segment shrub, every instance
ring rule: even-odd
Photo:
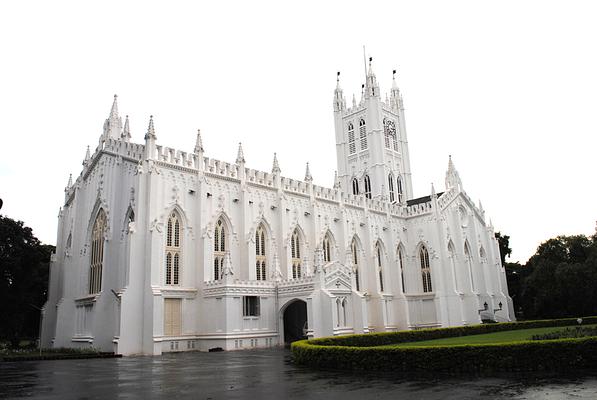
[[[462,327],[430,329],[323,338],[296,342],[291,345],[294,360],[298,363],[316,367],[342,369],[383,369],[401,372],[434,371],[468,372],[473,371],[506,371],[581,368],[597,366],[597,337],[562,339],[543,341],[524,341],[502,344],[488,344],[423,347],[402,347],[393,345],[401,343],[512,330],[577,325],[576,319],[563,319],[477,325]],[[583,319],[584,324],[597,324],[597,316]]]

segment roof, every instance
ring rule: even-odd
[[[411,206],[419,204],[426,203],[431,201],[431,196],[429,195],[427,196],[425,196],[409,200],[407,200],[407,206]],[[437,194],[438,199],[444,192],[439,192]]]

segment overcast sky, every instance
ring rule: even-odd
[[[590,1],[450,1],[366,2],[263,2],[253,1],[160,2],[2,1],[0,5],[0,197],[4,199],[3,214],[24,221],[44,243],[56,243],[57,212],[62,204],[69,173],[78,176],[87,145],[96,146],[115,93],[119,95],[120,113],[129,115],[133,141],[142,143],[150,114],[154,115],[158,143],[192,152],[197,127],[201,129],[207,156],[234,162],[239,140],[243,145],[248,167],[270,171],[273,153],[277,151],[283,176],[302,179],[308,160],[316,184],[331,187],[336,166],[332,100],[336,71],[341,71],[341,84],[349,103],[364,81],[363,44],[368,51],[383,94],[390,91],[392,69],[398,69],[398,82],[404,98],[415,196],[429,195],[431,182],[441,190],[450,153],[469,196],[482,203],[496,230],[511,236],[512,260],[526,261],[540,242],[560,234],[593,234],[597,217],[597,189],[594,158],[597,141],[597,3]]]

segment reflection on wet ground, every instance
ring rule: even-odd
[[[153,357],[131,357],[116,359],[105,359],[21,362],[17,363],[0,363],[0,398],[69,399],[131,399],[136,398],[153,399],[168,398],[172,400],[191,399],[342,399],[467,399],[487,398],[492,399],[597,399],[597,371],[567,376],[551,374],[518,375],[510,374],[497,377],[450,376],[412,377],[397,376],[390,372],[375,372],[316,371],[293,365],[289,350],[269,349],[232,352],[208,353],[182,353]]]

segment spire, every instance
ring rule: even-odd
[[[151,115],[150,118],[147,132],[145,136],[145,140],[152,139],[156,140],[157,138],[155,131],[153,119],[153,115]]]
[[[237,155],[236,164],[246,163],[245,162],[242,146],[242,143],[239,142],[238,153]]]
[[[104,124],[104,128],[103,141],[109,138],[116,139],[120,139],[122,131],[122,123],[121,119],[118,113],[117,96],[115,93],[113,102],[108,119],[106,119]]]
[[[312,182],[313,180],[312,176],[310,172],[309,165],[308,161],[306,164],[306,169],[304,181],[308,182]]]
[[[449,188],[454,188],[458,190],[462,190],[462,183],[459,176],[458,172],[456,170],[452,160],[451,155],[449,157],[448,169],[446,173],[445,182],[446,190],[451,189]]]
[[[369,56],[369,67],[367,72],[366,81],[366,93],[368,97],[380,97],[380,92],[379,87],[377,83],[375,75],[372,68],[372,62],[373,58]]]
[[[279,174],[281,171],[280,167],[278,162],[277,155],[275,152],[274,155],[272,171],[273,174]]]
[[[200,129],[198,129],[197,132],[196,140],[196,144],[194,150],[194,151],[196,154],[201,153],[203,153],[204,149],[203,150],[202,139]]]
[[[129,117],[130,116],[126,115],[125,120],[123,131],[121,137],[126,141],[130,141],[131,137],[129,123]]]
[[[398,87],[396,81],[396,76],[397,70],[395,69],[393,70],[392,83],[392,90],[398,90]]]
[[[83,165],[87,165],[88,161],[89,163],[90,157],[90,148],[91,147],[87,146],[85,158],[83,162]]]
[[[437,198],[436,189],[435,191],[434,185],[435,184],[431,183],[431,198]]]
[[[72,174],[69,174],[69,177],[68,182],[66,188],[66,189],[70,189],[72,186],[73,185]]]

